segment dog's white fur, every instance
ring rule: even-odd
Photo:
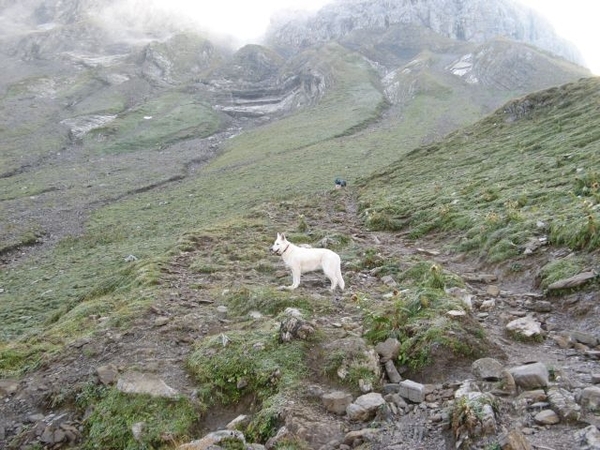
[[[330,290],[333,291],[338,287],[344,291],[345,283],[341,271],[341,260],[338,254],[326,248],[308,248],[298,246],[288,241],[284,234],[277,233],[277,237],[271,249],[271,251],[281,256],[286,266],[291,269],[292,275],[292,285],[284,288],[291,290],[296,289],[300,283],[301,274],[307,272],[314,271],[322,269],[324,273],[331,282]]]

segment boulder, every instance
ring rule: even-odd
[[[179,394],[178,391],[167,385],[163,380],[152,374],[148,374],[136,372],[130,372],[123,375],[117,382],[117,389],[122,392],[133,394],[148,394],[154,397],[176,398]]]
[[[544,364],[540,362],[528,364],[509,369],[509,370],[517,386],[525,390],[529,390],[542,387],[542,388],[548,386],[549,376],[548,370]]]
[[[340,391],[336,391],[322,395],[322,400],[323,404],[327,411],[338,415],[342,415],[346,413],[346,409],[352,402],[352,395],[348,393]]]
[[[497,381],[501,379],[502,375],[503,366],[498,360],[491,358],[487,357],[476,360],[472,363],[471,367],[472,371],[477,378],[487,381]]]

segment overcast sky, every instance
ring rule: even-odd
[[[184,12],[189,17],[194,17],[206,27],[219,32],[234,35],[244,42],[256,42],[267,28],[271,14],[276,10],[286,8],[308,10],[315,10],[332,0],[216,0],[211,2],[194,0],[156,0],[157,2],[165,4]],[[559,35],[567,39],[577,46],[594,74],[600,75],[600,52],[597,47],[600,42],[600,27],[597,23],[600,19],[600,0],[516,0],[531,7],[540,13],[552,24]]]

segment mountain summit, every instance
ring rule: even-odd
[[[341,38],[355,30],[376,29],[384,30],[394,24],[422,26],[440,35],[460,41],[466,41],[481,44],[500,36],[516,41],[527,43],[560,56],[574,63],[583,65],[583,58],[575,46],[557,35],[552,26],[542,17],[531,9],[510,0],[337,0],[312,14],[289,14],[283,13],[275,16],[268,32],[268,43],[281,47],[299,50],[311,45]]]

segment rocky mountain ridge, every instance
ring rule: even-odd
[[[267,33],[267,42],[282,48],[302,49],[314,44],[342,38],[352,31],[363,29],[378,29],[383,30],[395,24],[422,26],[436,33],[458,41],[466,41],[480,44],[500,36],[513,40],[530,44],[553,53],[578,64],[583,64],[583,60],[577,49],[569,42],[559,37],[549,23],[532,10],[512,0],[503,0],[492,2],[484,0],[467,1],[445,0],[402,0],[398,1],[382,0],[338,0],[326,5],[316,13],[300,16],[283,13],[274,17],[270,28]]]

